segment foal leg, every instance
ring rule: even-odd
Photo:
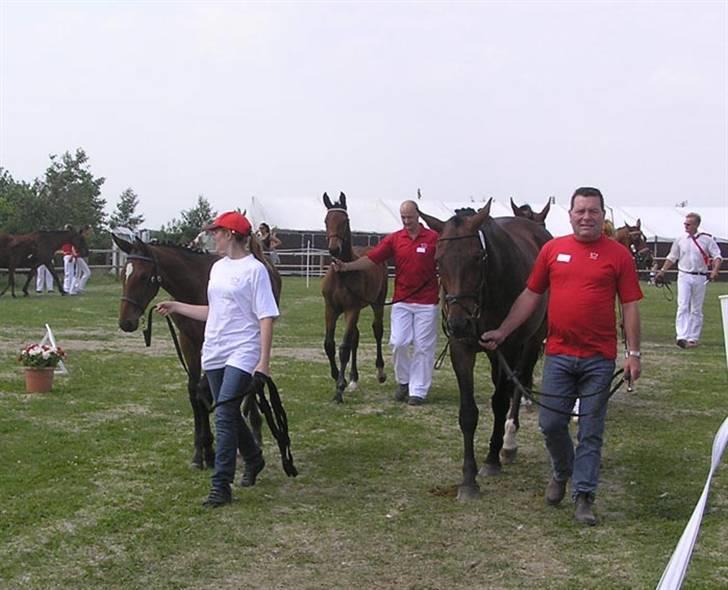
[[[372,305],[374,316],[372,327],[376,344],[376,359],[375,364],[377,371],[377,378],[379,383],[384,383],[386,380],[386,375],[384,371],[384,360],[382,350],[382,343],[384,330],[383,325],[383,319],[384,309],[382,305]]]
[[[357,356],[360,333],[357,325],[353,325],[353,332],[351,340],[351,358],[349,376],[349,382],[348,389],[351,391],[355,391],[358,387],[359,373],[358,375]]]
[[[480,489],[476,480],[477,470],[474,448],[474,434],[478,423],[479,411],[474,398],[474,386],[473,373],[475,361],[475,353],[465,349],[455,340],[451,346],[451,360],[456,376],[460,393],[459,423],[463,439],[464,448],[462,473],[464,478],[458,488],[457,499],[461,501],[473,500],[480,497]]]
[[[346,325],[345,332],[339,350],[339,363],[340,367],[339,378],[337,381],[337,391],[334,400],[339,403],[343,402],[343,392],[347,385],[345,377],[346,366],[349,362],[352,350],[352,346],[355,338],[356,324],[358,320],[359,310],[350,310],[345,313]]]
[[[338,381],[339,375],[339,370],[336,364],[336,350],[334,337],[335,333],[336,323],[340,314],[327,304],[325,311],[325,330],[324,349],[330,364],[331,376],[333,380]]]
[[[499,475],[503,467],[500,460],[500,452],[503,446],[506,418],[509,408],[513,391],[513,386],[503,371],[499,371],[497,363],[493,363],[492,372],[492,379],[495,386],[495,390],[491,398],[491,405],[494,419],[488,454],[480,473],[489,476]]]

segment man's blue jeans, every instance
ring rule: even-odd
[[[245,462],[257,462],[261,455],[261,450],[241,413],[241,398],[231,402],[223,403],[215,408],[216,443],[214,472],[212,476],[212,487],[221,488],[229,485],[234,481],[237,449],[239,448]],[[225,366],[224,368],[206,371],[214,402],[220,403],[240,395],[246,390],[252,379],[251,374],[231,366]]]
[[[564,481],[572,477],[572,495],[584,493],[594,496],[598,483],[603,437],[607,407],[606,401],[616,361],[599,356],[584,358],[562,355],[547,355],[544,362],[542,391],[550,396],[540,398],[543,404],[567,414],[572,411],[577,397],[581,398],[579,408],[580,417],[578,423],[577,445],[575,450],[569,431],[570,416],[540,407],[539,423],[552,464],[554,480]]]

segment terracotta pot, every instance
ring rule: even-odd
[[[44,368],[31,368],[27,367],[25,370],[26,393],[46,393],[51,391],[54,377],[54,368],[50,367]]]

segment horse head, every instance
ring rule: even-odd
[[[476,212],[472,210],[459,210],[445,223],[427,214],[419,212],[429,227],[441,234],[437,244],[436,257],[443,298],[443,311],[448,335],[460,339],[478,339],[478,322],[483,308],[487,257],[487,250],[485,236],[481,227],[490,216],[491,199],[484,207]]]
[[[529,219],[545,227],[545,220],[550,210],[550,200],[546,205],[541,212],[537,213],[533,210],[529,204],[517,206],[511,197],[510,202],[514,216]]]
[[[352,259],[352,254],[351,233],[345,195],[342,191],[337,202],[332,203],[326,192],[323,195],[323,201],[327,209],[327,213],[325,217],[325,221],[328,249],[331,256],[347,261]]]
[[[653,257],[645,236],[641,229],[641,220],[637,219],[636,224],[633,226],[627,223],[616,231],[614,238],[628,248],[633,256],[636,265],[638,269],[643,269],[650,268],[653,263]]]
[[[81,257],[85,258],[89,256],[90,252],[84,235],[81,231],[67,230],[69,235],[69,240],[72,245],[76,251]]]
[[[149,246],[137,238],[133,243],[122,239],[112,234],[112,239],[121,250],[127,254],[127,260],[122,277],[123,288],[119,316],[119,327],[126,332],[134,332],[138,327],[140,318],[144,313],[147,307],[159,291],[161,280],[154,255]]]

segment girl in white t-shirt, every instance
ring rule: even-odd
[[[262,262],[262,254],[256,240],[251,238],[251,225],[244,216],[236,212],[227,212],[220,215],[204,229],[212,233],[217,253],[224,256],[211,267],[208,285],[208,305],[204,306],[172,301],[160,302],[156,308],[162,315],[175,313],[206,322],[202,358],[202,367],[207,376],[216,405],[215,420],[217,437],[215,464],[210,493],[204,502],[206,506],[216,507],[232,502],[231,485],[234,481],[237,449],[241,450],[245,466],[240,485],[244,487],[252,486],[265,463],[261,449],[241,413],[241,399],[234,399],[247,389],[255,372],[270,375],[270,357],[272,342],[273,321],[279,314],[267,269]]]

